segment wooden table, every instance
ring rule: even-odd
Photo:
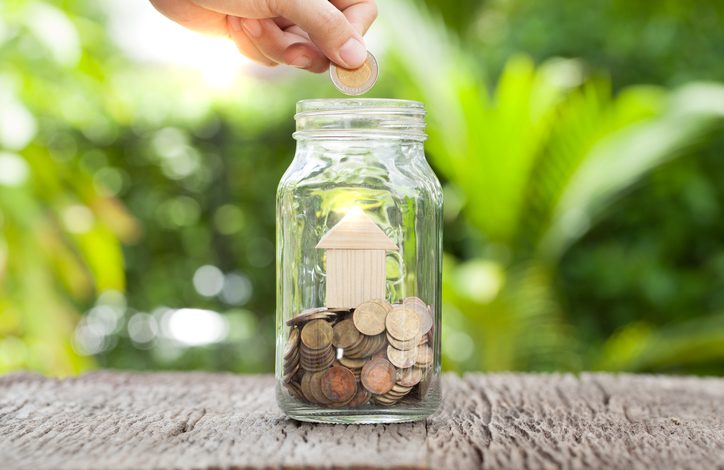
[[[16,374],[0,377],[0,469],[205,469],[228,468],[424,468],[454,470],[485,468],[640,468],[650,470],[665,468],[724,468],[724,379],[602,374],[565,375],[491,374],[446,375],[444,379],[444,403],[439,412],[424,423],[388,425],[310,425],[286,419],[275,406],[272,377],[195,373],[133,373],[99,372],[65,380],[54,380],[30,374]]]

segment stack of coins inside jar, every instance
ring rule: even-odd
[[[432,345],[434,332],[432,308],[416,297],[407,297],[402,302],[391,304],[384,300],[372,300],[362,303],[354,309],[328,309],[324,307],[305,310],[287,322],[290,331],[283,357],[283,381],[291,397],[319,406],[356,408],[372,403],[381,406],[393,406],[407,401],[424,399],[429,388],[434,357]]]

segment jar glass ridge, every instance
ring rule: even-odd
[[[296,154],[277,189],[277,329],[276,358],[277,402],[288,416],[305,421],[358,423],[413,421],[425,418],[438,407],[440,399],[440,294],[442,223],[442,193],[440,184],[426,160],[423,147],[425,114],[423,104],[414,101],[370,99],[301,100],[297,106]],[[354,398],[349,400],[350,372],[355,376]],[[335,344],[327,345],[330,330]],[[385,392],[391,379],[394,387]]]

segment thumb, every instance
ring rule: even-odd
[[[352,69],[360,67],[366,59],[367,51],[362,38],[342,12],[327,0],[282,0],[276,2],[279,15],[288,19],[300,26],[309,36],[312,41],[331,61],[343,67]],[[374,15],[374,4],[370,3],[372,11]],[[360,4],[368,3],[363,0]]]

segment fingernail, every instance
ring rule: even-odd
[[[311,66],[311,59],[308,57],[304,55],[300,55],[290,61],[288,64],[301,69],[305,69]]]
[[[261,25],[259,21],[254,19],[243,19],[242,24],[245,31],[252,37],[257,38],[262,35],[262,29]]]
[[[344,63],[339,65],[345,65],[350,68],[356,68],[361,66],[367,58],[367,52],[365,46],[357,38],[350,38],[340,49],[339,54]]]
[[[228,17],[227,15],[227,22],[232,31],[237,32],[241,31],[241,25],[240,18],[238,17],[229,15]]]

